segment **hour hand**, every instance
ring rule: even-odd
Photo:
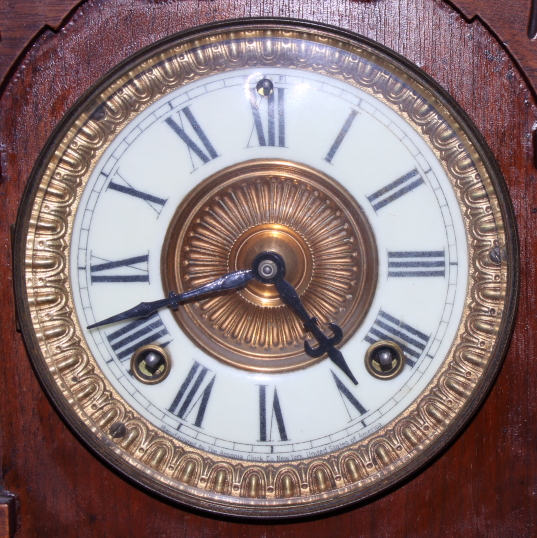
[[[336,323],[330,323],[329,325],[333,333],[333,337],[327,337],[322,331],[318,325],[318,320],[314,317],[309,317],[294,287],[283,278],[275,283],[277,289],[283,302],[284,302],[294,310],[303,321],[305,329],[310,331],[318,342],[318,346],[313,349],[307,341],[304,342],[305,352],[312,357],[318,357],[326,353],[330,358],[348,377],[356,386],[358,383],[347,364],[340,350],[335,347],[343,338],[343,331]]]
[[[287,305],[300,317],[306,330],[310,331],[319,344],[316,348],[312,348],[308,342],[304,342],[305,353],[312,357],[319,357],[326,352],[330,358],[349,378],[355,385],[359,384],[347,364],[341,352],[335,346],[343,339],[343,331],[336,323],[330,323],[329,325],[333,333],[332,337],[327,337],[318,326],[318,320],[308,314],[295,288],[283,278],[285,274],[285,263],[282,257],[274,252],[265,252],[258,255],[253,263],[253,270],[257,279],[262,282],[274,284],[283,302]]]
[[[250,269],[245,271],[238,271],[230,273],[210,283],[189,291],[179,294],[175,294],[172,290],[167,298],[149,302],[143,302],[128,310],[91,325],[86,328],[90,329],[120,321],[133,318],[144,318],[149,316],[163,307],[170,306],[177,308],[180,303],[193,298],[204,295],[233,289],[241,287],[253,278],[254,274]]]

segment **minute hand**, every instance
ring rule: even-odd
[[[341,328],[335,323],[328,323],[334,335],[328,338],[319,328],[317,318],[309,316],[294,287],[284,279],[280,279],[274,283],[283,302],[293,309],[303,322],[305,328],[311,332],[319,344],[317,348],[312,348],[306,340],[304,343],[305,352],[312,357],[318,357],[327,352],[332,361],[344,372],[355,385],[359,384],[347,364],[341,352],[335,346],[343,339],[343,333]]]
[[[253,272],[250,270],[231,272],[230,273],[210,283],[195,289],[180,294],[176,294],[172,291],[167,298],[149,302],[143,302],[128,310],[106,319],[86,327],[89,329],[132,318],[144,318],[149,316],[158,310],[167,306],[171,306],[175,308],[182,302],[206,294],[229,290],[240,287],[253,278]]]

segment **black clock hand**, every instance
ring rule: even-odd
[[[355,385],[359,384],[347,364],[341,352],[335,346],[343,339],[343,331],[336,323],[328,323],[334,335],[328,338],[319,328],[317,318],[309,316],[295,288],[283,278],[285,274],[285,264],[283,259],[279,254],[272,252],[266,252],[258,255],[254,261],[252,267],[257,279],[265,283],[271,283],[275,285],[283,302],[289,306],[300,318],[303,322],[305,329],[311,332],[319,344],[316,348],[312,348],[308,342],[304,342],[305,352],[312,357],[318,357],[326,353],[330,358],[349,378]]]
[[[328,324],[333,333],[333,337],[328,337],[323,333],[319,327],[317,318],[309,316],[302,303],[294,287],[284,279],[280,279],[274,283],[278,291],[283,302],[290,306],[303,322],[305,329],[311,332],[319,344],[316,348],[312,348],[307,341],[304,342],[305,352],[312,357],[318,357],[327,352],[332,361],[344,372],[356,386],[358,383],[348,366],[340,350],[335,347],[343,338],[343,334],[342,330],[337,324],[333,323]]]
[[[242,286],[254,277],[253,270],[244,270],[230,273],[210,283],[195,289],[179,294],[175,294],[172,290],[167,298],[150,302],[143,302],[133,308],[91,325],[87,327],[89,329],[128,319],[139,317],[147,317],[165,306],[171,306],[175,309],[182,302],[203,295],[237,288]]]

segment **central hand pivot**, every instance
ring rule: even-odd
[[[295,288],[285,280],[285,263],[283,257],[275,252],[268,251],[258,254],[252,263],[252,271],[255,278],[262,283],[275,285],[282,301],[296,313],[302,321],[305,329],[312,334],[319,344],[316,348],[312,348],[308,342],[304,341],[304,348],[307,355],[315,358],[327,353],[332,361],[344,372],[356,386],[358,383],[348,366],[342,354],[335,346],[340,343],[343,337],[343,330],[336,323],[328,323],[334,336],[328,337],[319,328],[317,318],[309,316]]]

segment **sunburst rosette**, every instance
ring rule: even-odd
[[[373,233],[363,212],[349,193],[331,177],[303,165],[275,160],[257,160],[230,167],[208,178],[195,188],[180,205],[168,230],[162,260],[165,289],[185,291],[204,285],[232,271],[249,269],[256,255],[267,250],[277,251],[286,261],[286,278],[297,290],[307,310],[323,324],[334,322],[341,326],[346,340],[354,333],[367,312],[375,291],[377,270],[377,254]],[[284,371],[305,367],[319,360],[305,355],[303,343],[308,336],[299,320],[280,300],[274,286],[252,281],[244,289],[210,297],[177,310],[174,315],[184,332],[200,347],[217,358],[242,368],[264,371]]]

